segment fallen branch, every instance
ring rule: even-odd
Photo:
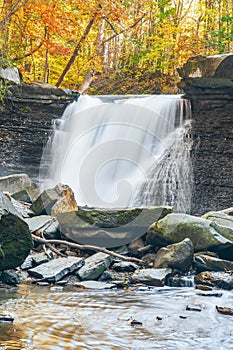
[[[143,261],[137,258],[133,257],[127,257],[117,253],[113,251],[111,251],[103,247],[94,246],[92,245],[81,245],[76,243],[60,240],[54,240],[56,239],[49,240],[39,237],[33,234],[31,236],[34,241],[42,243],[47,245],[50,244],[64,244],[71,247],[76,248],[80,250],[91,250],[104,253],[109,255],[114,256],[121,259],[125,261],[129,261],[134,262],[141,264],[143,263]]]

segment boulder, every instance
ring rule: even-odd
[[[136,239],[129,243],[128,247],[130,251],[134,253],[135,254],[139,253],[138,252],[138,249],[140,249],[144,247],[144,242],[142,238],[137,238],[139,239]]]
[[[13,193],[11,197],[18,201],[22,201],[26,203],[32,203],[32,199],[28,191],[26,190],[22,190],[18,192],[14,194]]]
[[[187,272],[190,269],[192,262],[194,250],[192,242],[189,238],[185,238],[184,240],[178,243],[169,245],[158,250],[157,254],[156,252],[153,268],[162,268],[171,267],[171,268],[179,270],[183,272]]]
[[[13,174],[15,175],[3,176],[5,177],[0,177],[0,191],[3,191],[8,192],[11,194],[16,193],[25,189],[29,189],[35,186],[36,186],[32,181],[27,174]]]
[[[17,267],[21,265],[29,253],[33,246],[31,235],[27,224],[23,219],[21,215],[15,208],[9,199],[0,191],[0,270],[12,269]]]
[[[218,271],[233,270],[233,262],[231,261],[220,259],[218,259],[218,258],[206,255],[198,255],[194,257],[193,266],[195,268],[200,272],[201,271]]]
[[[43,234],[46,239],[55,239],[60,238],[59,228],[59,224],[57,218],[47,215],[39,215],[41,216],[37,216],[30,218],[25,219],[25,221],[28,225],[31,233],[35,233],[39,230]]]
[[[59,184],[52,189],[48,189],[42,192],[36,200],[32,203],[31,208],[36,215],[42,215],[44,214],[51,215],[51,213],[56,216],[58,213],[74,211],[78,209],[77,204],[74,197],[74,194],[70,187],[66,185]]]
[[[150,268],[152,268],[153,267],[156,256],[156,253],[148,253],[142,257],[143,263],[144,261],[144,266]]]
[[[172,272],[172,269],[168,268],[159,269],[149,268],[148,269],[136,270],[132,276],[131,277],[131,282],[136,283],[144,283],[148,285],[156,286],[161,287],[165,285],[167,279]]]
[[[111,269],[117,272],[133,272],[140,267],[134,263],[126,261],[121,261],[119,262],[115,262],[111,267]]]
[[[158,246],[165,246],[169,244],[177,243],[183,239],[188,238],[192,241],[195,251],[206,250],[212,250],[214,251],[225,248],[232,247],[233,243],[233,231],[229,227],[225,227],[206,219],[193,216],[186,214],[172,214],[167,214],[167,216],[151,225],[148,231],[146,239],[148,243]]]
[[[8,81],[15,84],[19,85],[21,82],[20,74],[18,69],[15,67],[8,67],[4,68],[0,67],[0,78],[6,81]]]
[[[7,271],[3,271],[0,276],[0,281],[2,281],[4,283],[11,285],[16,285],[20,283],[20,279],[18,274],[13,270],[5,270]]]
[[[213,226],[216,230],[218,232],[228,239],[232,240],[233,236],[233,216],[231,216],[223,212],[209,212],[201,216],[204,218],[211,221],[212,223],[212,228]]]
[[[215,287],[228,290],[232,290],[233,288],[233,275],[229,273],[223,272],[201,272],[201,273],[196,276],[195,276],[194,280],[197,285],[206,285],[211,287]]]
[[[233,79],[233,54],[217,54],[219,55],[207,56],[197,55],[189,58],[185,64],[180,68],[178,70],[179,75],[183,78],[192,77],[197,77],[220,78],[226,78]]]
[[[77,275],[82,281],[91,280],[96,280],[110,265],[113,259],[113,257],[107,254],[99,252],[85,259],[85,264],[81,267],[77,273]]]
[[[153,207],[149,208],[145,208],[111,209],[88,209],[84,210],[79,208],[77,212],[64,213],[57,215],[60,224],[61,232],[68,238],[76,242],[83,244],[89,244],[97,246],[103,246],[107,248],[111,248],[124,245],[142,236],[146,233],[148,228],[154,221],[159,219],[170,213],[172,209],[169,207]]]

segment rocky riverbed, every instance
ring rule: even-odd
[[[170,207],[136,208],[114,210],[90,208],[79,208],[71,189],[65,185],[58,185],[54,188],[40,193],[39,189],[25,173],[0,178],[1,200],[1,227],[0,258],[1,282],[12,285],[22,283],[64,287],[73,286],[91,289],[134,288],[139,285],[180,287],[194,284],[205,293],[213,293],[214,288],[233,289],[233,209],[229,208],[223,211],[206,213],[201,217],[175,213]]]
[[[5,349],[27,348],[68,349],[158,349],[162,347],[173,350],[182,349],[229,349],[233,346],[232,329],[233,313],[232,300],[233,278],[233,208],[205,214],[201,217],[175,213],[171,207],[112,209],[85,208],[77,206],[72,190],[68,186],[59,184],[54,188],[41,193],[37,185],[24,173],[0,178],[0,301],[2,311],[0,317],[0,344]]]

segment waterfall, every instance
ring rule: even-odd
[[[136,206],[171,205],[176,211],[189,212],[192,188],[192,168],[190,160],[190,153],[192,142],[190,136],[190,107],[188,102],[179,95],[158,95],[134,97],[117,97],[105,98],[91,97],[86,95],[80,97],[78,101],[70,104],[66,109],[61,119],[54,121],[54,130],[45,148],[41,163],[40,178],[43,188],[50,188],[59,183],[67,184],[73,189],[78,205],[103,208],[120,208]]]

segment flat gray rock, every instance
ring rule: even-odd
[[[77,273],[78,276],[82,281],[87,280],[94,280],[98,278],[110,265],[113,259],[113,257],[107,254],[100,252],[99,252],[85,259],[85,265],[81,267]]]
[[[105,289],[112,289],[116,287],[116,285],[112,283],[106,283],[98,281],[85,281],[83,282],[79,282],[75,283],[75,286],[78,287],[88,289],[96,289],[100,290]]]
[[[149,268],[148,269],[144,269],[135,271],[130,280],[134,283],[143,283],[154,286],[164,286],[167,277],[172,273],[172,269],[170,268],[163,268],[159,269]]]
[[[43,264],[36,267],[28,270],[28,272],[30,275],[39,279],[47,280],[56,282],[57,281],[61,279],[66,275],[73,272],[78,269],[82,266],[84,262],[83,258],[73,257],[72,256],[65,258],[61,258],[55,259]]]
[[[37,216],[30,218],[25,219],[25,220],[29,227],[29,230],[33,233],[39,230],[41,232],[44,234],[45,238],[51,239],[55,238],[59,238],[58,231],[59,233],[59,225],[58,220],[54,217],[47,215],[39,215],[41,216]]]
[[[220,259],[210,256],[202,254],[203,255],[198,255],[194,257],[193,265],[199,272],[202,271],[218,271],[233,270],[233,261],[223,260],[225,259]]]

